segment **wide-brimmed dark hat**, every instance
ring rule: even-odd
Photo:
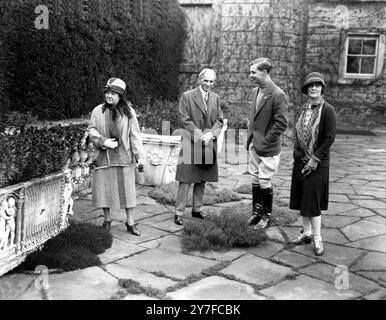
[[[326,88],[326,86],[323,75],[317,72],[311,72],[311,73],[307,75],[306,79],[302,87],[302,92],[305,94],[307,94],[307,88],[310,83],[321,83],[324,88]]]

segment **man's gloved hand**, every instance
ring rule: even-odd
[[[201,141],[206,145],[208,145],[209,142],[211,142],[209,141],[213,139],[213,134],[212,132],[208,132],[202,135],[204,136],[201,137]]]

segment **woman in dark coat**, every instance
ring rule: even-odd
[[[324,254],[324,250],[323,241],[321,235],[321,210],[328,210],[329,182],[329,170],[330,148],[335,139],[336,125],[336,115],[334,107],[324,100],[323,94],[326,87],[324,77],[319,73],[313,72],[308,75],[302,88],[302,92],[308,95],[308,101],[302,106],[300,114],[295,127],[295,142],[293,154],[294,162],[292,176],[290,202],[290,209],[300,210],[300,214],[303,220],[303,229],[298,237],[291,241],[292,244],[310,243],[313,238],[315,254],[320,255]]]
[[[142,170],[145,163],[144,159],[142,141],[139,126],[134,109],[131,106],[130,102],[126,101],[123,96],[127,85],[121,79],[115,78],[110,78],[105,88],[105,103],[98,105],[92,112],[88,132],[90,139],[96,147],[97,155],[96,159],[97,165],[93,173],[92,198],[93,207],[103,208],[105,219],[103,227],[109,231],[111,223],[110,212],[110,208],[125,209],[127,218],[126,224],[127,231],[135,235],[139,236],[140,234],[134,222],[134,208],[136,205],[135,172],[136,167]]]

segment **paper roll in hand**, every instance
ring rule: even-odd
[[[227,129],[227,119],[224,119],[223,121],[223,125],[220,134],[217,139],[217,153],[220,153],[222,148],[225,132]]]

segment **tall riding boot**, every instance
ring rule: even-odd
[[[260,186],[259,184],[252,184],[252,214],[251,216],[248,220],[248,225],[254,225],[258,223],[260,221],[262,213],[262,207],[263,209],[262,202],[262,196]]]
[[[261,189],[263,207],[262,212],[263,210],[261,219],[258,224],[253,229],[266,228],[269,222],[272,211],[273,195],[273,188],[271,187],[272,188]]]

